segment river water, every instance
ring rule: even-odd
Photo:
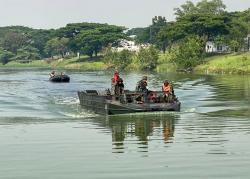
[[[102,178],[109,179],[123,179],[132,178],[136,179],[169,178],[201,179],[205,178],[231,178],[250,179],[250,76],[217,75],[167,74],[147,74],[149,78],[149,87],[154,90],[159,90],[163,80],[168,79],[174,82],[175,92],[182,103],[181,112],[172,112],[117,116],[111,117],[97,115],[80,107],[77,95],[77,90],[90,89],[109,89],[111,73],[105,72],[87,72],[67,71],[71,78],[71,82],[67,84],[55,84],[48,81],[48,75],[50,71],[37,69],[15,70],[0,69],[0,178],[9,179],[94,179]],[[130,73],[122,75],[127,89],[133,90],[137,81],[145,74]]]

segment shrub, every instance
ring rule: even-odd
[[[3,50],[1,47],[0,50],[0,61],[3,65],[7,64],[14,55],[13,53],[6,50]]]
[[[134,54],[135,53],[128,50],[123,50],[120,52],[111,48],[112,47],[108,47],[104,52],[104,61],[109,67],[113,67],[117,68],[122,69],[126,68],[130,63],[131,65],[133,58]]]
[[[173,47],[170,52],[171,54],[171,61],[175,63],[179,66],[185,68],[191,68],[201,63],[201,62],[203,58],[203,49],[204,45],[202,40],[198,37],[196,36],[193,36],[186,38],[184,41],[177,46]]]
[[[148,47],[150,48],[141,48],[136,57],[137,59],[138,65],[139,63],[139,68],[142,70],[151,70],[156,68],[159,57],[159,53],[157,49],[152,46]]]
[[[122,50],[122,51],[118,53],[118,58],[115,62],[115,64],[117,67],[122,69],[127,67],[128,65],[132,63],[132,61],[134,53],[128,50]]]
[[[118,57],[118,53],[117,51],[112,49],[112,47],[108,47],[105,49],[104,50],[103,55],[104,53],[104,57],[103,59],[106,64],[111,67],[113,66],[115,62]]]

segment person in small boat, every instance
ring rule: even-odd
[[[117,70],[114,73],[114,74],[111,80],[111,94],[114,95],[115,95],[115,98],[117,101],[124,92],[124,84],[122,78],[120,78],[119,73]]]
[[[124,86],[123,79],[121,78],[119,78],[117,82],[117,89],[115,90],[117,90],[115,94],[118,101],[119,98],[120,102],[124,102]]]
[[[147,81],[147,76],[143,76],[141,80],[137,82],[136,91],[139,92],[148,92],[147,85],[148,84]]]
[[[157,93],[152,91],[152,92],[149,93],[148,97],[148,101],[151,103],[158,103],[159,101],[159,97],[158,99]]]
[[[114,73],[113,77],[112,78],[112,84],[116,85],[120,77],[119,74],[120,73],[116,70]]]
[[[173,88],[169,81],[167,80],[165,80],[162,86],[162,91],[164,94],[164,101],[167,102],[171,102],[173,98],[174,93]]]
[[[141,80],[137,82],[136,88],[136,92],[139,92],[143,94],[139,96],[138,95],[137,100],[138,100],[143,97],[143,100],[139,100],[142,101],[147,102],[147,99],[149,91],[147,87],[148,86],[147,79],[148,79],[147,76],[143,76]]]
[[[50,74],[50,78],[54,77],[56,75],[55,71],[52,71]]]
[[[116,85],[117,85],[120,91],[119,93],[122,94],[124,90],[124,86],[123,79],[121,78],[119,78]]]

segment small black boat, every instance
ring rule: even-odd
[[[140,94],[136,92],[126,91],[125,92],[118,100],[107,91],[86,90],[84,91],[78,91],[78,96],[80,101],[80,105],[85,108],[93,111],[100,114],[110,115],[123,114],[132,113],[143,112],[166,111],[180,111],[180,106],[181,104],[176,97],[172,102],[166,102],[161,100],[144,102],[137,101],[137,97],[142,94]],[[158,94],[159,98],[162,93],[163,92],[153,92]]]
[[[51,82],[64,83],[70,82],[70,77],[66,75],[56,75],[49,78],[51,79],[49,79]]]

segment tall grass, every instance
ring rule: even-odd
[[[250,53],[243,53],[239,54],[231,54],[227,55],[210,57],[206,59],[205,60],[204,64],[198,66],[194,69],[196,72],[203,73],[221,73],[240,74],[246,74],[250,73]]]
[[[156,68],[156,71],[159,72],[169,72],[176,71],[178,67],[178,66],[171,61],[171,54],[168,52],[164,53],[166,54],[160,53],[159,55],[158,64]]]

